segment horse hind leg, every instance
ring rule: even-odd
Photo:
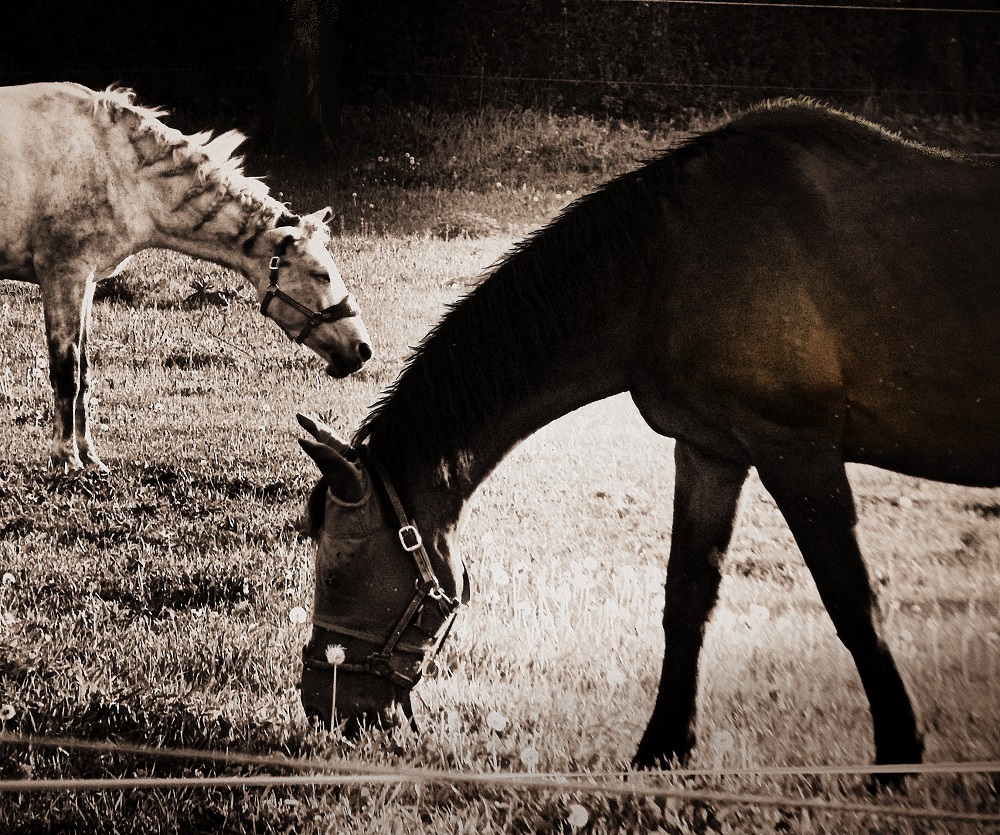
[[[663,621],[665,642],[662,672],[653,712],[634,759],[638,768],[668,765],[675,756],[683,764],[694,746],[698,663],[706,625],[717,600],[721,576],[721,561],[731,538],[739,498],[748,470],[747,466],[707,455],[678,440],[675,447],[676,470],[672,536],[667,572]]]
[[[814,447],[804,452],[783,448],[766,456],[766,463],[757,462],[758,474],[786,519],[844,646],[851,652],[870,705],[877,764],[919,763],[924,749],[909,696],[883,636],[880,612],[854,532],[856,519],[851,490],[842,460],[836,450]]]

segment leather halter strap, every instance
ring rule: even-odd
[[[303,647],[303,666],[315,670],[334,670],[365,673],[379,676],[405,689],[410,689],[418,683],[426,667],[435,657],[449,634],[461,602],[459,598],[450,597],[444,590],[434,570],[419,531],[409,518],[383,466],[376,458],[362,455],[380,482],[399,523],[398,536],[402,548],[413,557],[418,573],[414,595],[380,650],[375,651],[359,662],[345,661],[338,665],[312,657]],[[436,635],[424,631],[433,641],[428,648],[418,648],[401,642],[402,636],[412,626],[419,628],[419,620],[424,607],[432,601],[436,603],[443,618]],[[424,659],[417,671],[412,675],[396,669],[391,664],[394,652],[416,654],[423,653]],[[352,629],[323,625],[325,631],[363,640],[377,646],[381,639]]]
[[[314,328],[322,324],[360,315],[361,311],[353,295],[349,294],[341,301],[320,311],[314,311],[302,304],[278,287],[279,270],[281,265],[280,256],[274,255],[269,262],[269,284],[260,305],[260,313],[265,316],[272,300],[277,298],[305,316],[307,321],[300,333],[294,338],[297,343],[302,344]]]

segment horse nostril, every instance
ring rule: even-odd
[[[356,347],[358,356],[362,362],[366,362],[371,358],[373,353],[371,348],[366,342],[359,342]]]

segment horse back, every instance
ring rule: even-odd
[[[34,281],[37,264],[51,265],[69,259],[82,259],[95,271],[111,268],[127,254],[129,231],[123,197],[131,191],[129,171],[136,168],[127,133],[115,129],[111,113],[98,105],[97,94],[83,86],[69,83],[43,83],[0,88],[0,199],[4,206],[4,222],[0,227],[0,275]]]
[[[748,433],[789,429],[839,445],[847,458],[942,480],[982,484],[1000,483],[1000,328],[995,327],[1000,307],[1000,176],[994,167],[906,143],[866,123],[817,108],[794,107],[753,113],[709,138],[679,166],[677,210],[668,224],[674,258],[663,265],[648,333],[647,354],[659,357],[659,372],[703,411]]]

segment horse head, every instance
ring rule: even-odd
[[[328,225],[332,210],[326,208],[302,217],[286,215],[278,219],[276,226],[251,240],[251,255],[255,256],[259,271],[253,276],[261,306],[261,312],[273,320],[291,339],[305,344],[328,361],[327,373],[334,377],[344,377],[360,369],[372,355],[370,340],[355,299],[348,291],[327,247],[330,237]]]
[[[308,503],[308,532],[317,544],[312,637],[303,651],[302,703],[308,717],[320,719],[327,727],[345,721],[345,734],[355,733],[363,724],[393,725],[400,705],[412,721],[408,693],[420,679],[445,638],[459,604],[468,600],[468,581],[462,569],[455,570],[446,535],[435,535],[425,543],[418,528],[410,522],[381,466],[362,448],[353,448],[322,423],[299,414],[299,422],[316,440],[299,439],[303,448],[317,464],[322,475]]]

